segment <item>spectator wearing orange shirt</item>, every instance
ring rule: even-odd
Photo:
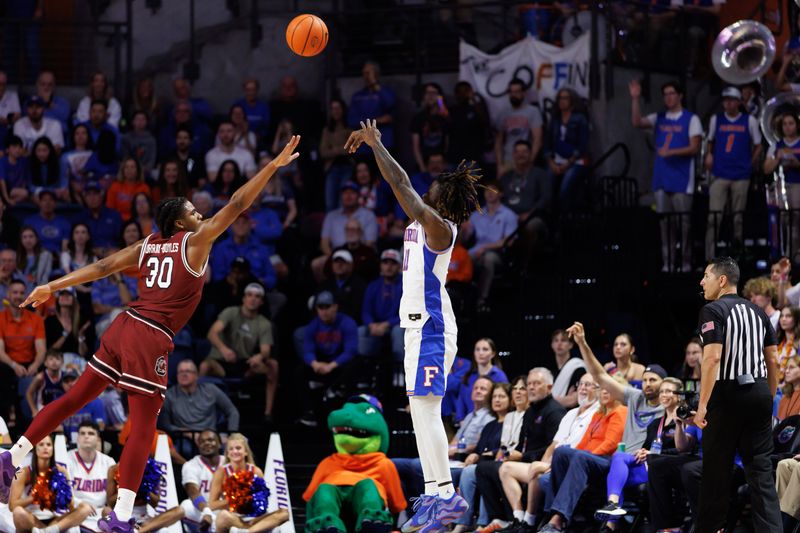
[[[106,204],[108,208],[118,211],[124,221],[131,218],[133,200],[136,194],[143,193],[150,197],[150,188],[144,181],[141,167],[138,161],[134,158],[127,158],[121,163],[116,182],[112,183],[107,192]]]
[[[44,321],[41,316],[31,311],[19,307],[25,299],[27,290],[24,281],[14,280],[8,286],[7,297],[10,303],[0,314],[0,364],[0,382],[7,386],[18,381],[18,394],[0,394],[0,416],[7,417],[10,408],[25,391],[44,360],[46,349]],[[22,402],[21,406],[24,412],[30,416],[27,410],[28,405]]]

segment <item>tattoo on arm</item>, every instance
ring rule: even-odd
[[[424,226],[426,222],[432,214],[431,209],[424,203],[419,195],[413,188],[409,178],[406,173],[392,157],[384,146],[379,143],[373,150],[377,164],[382,175],[391,187],[406,214],[411,218],[420,222]]]

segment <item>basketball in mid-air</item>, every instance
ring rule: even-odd
[[[329,36],[327,26],[321,18],[311,14],[302,14],[294,18],[288,25],[286,31],[286,38],[289,48],[296,54],[307,57],[316,55],[323,51],[327,44]]]

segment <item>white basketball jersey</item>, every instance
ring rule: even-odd
[[[81,458],[77,450],[73,450],[68,453],[66,464],[67,469],[73,484],[73,495],[75,499],[88,504],[96,508],[101,508],[106,505],[106,490],[109,468],[117,463],[114,459],[98,451],[93,462],[87,464]]]
[[[201,495],[208,500],[212,481],[216,469],[209,465],[199,454],[184,464],[182,468],[182,484],[192,483],[198,486]],[[224,457],[220,455],[219,465],[224,464]]]
[[[446,221],[452,230],[452,240],[450,246],[440,252],[428,247],[423,226],[415,220],[404,231],[404,246],[402,272],[403,290],[400,306],[401,328],[422,328],[430,317],[436,330],[447,333],[457,333],[457,325],[449,296],[445,288],[446,279],[451,256],[457,233],[457,227],[452,221]]]

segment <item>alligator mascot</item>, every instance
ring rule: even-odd
[[[407,507],[395,465],[385,456],[389,443],[388,426],[382,415],[382,406],[375,397],[364,394],[350,398],[341,409],[331,412],[328,418],[328,426],[333,434],[337,452],[324,459],[317,467],[303,497],[307,504],[306,533],[347,533],[346,521],[354,525],[348,530],[360,533],[383,533],[391,531],[393,522],[392,513],[397,513]]]

